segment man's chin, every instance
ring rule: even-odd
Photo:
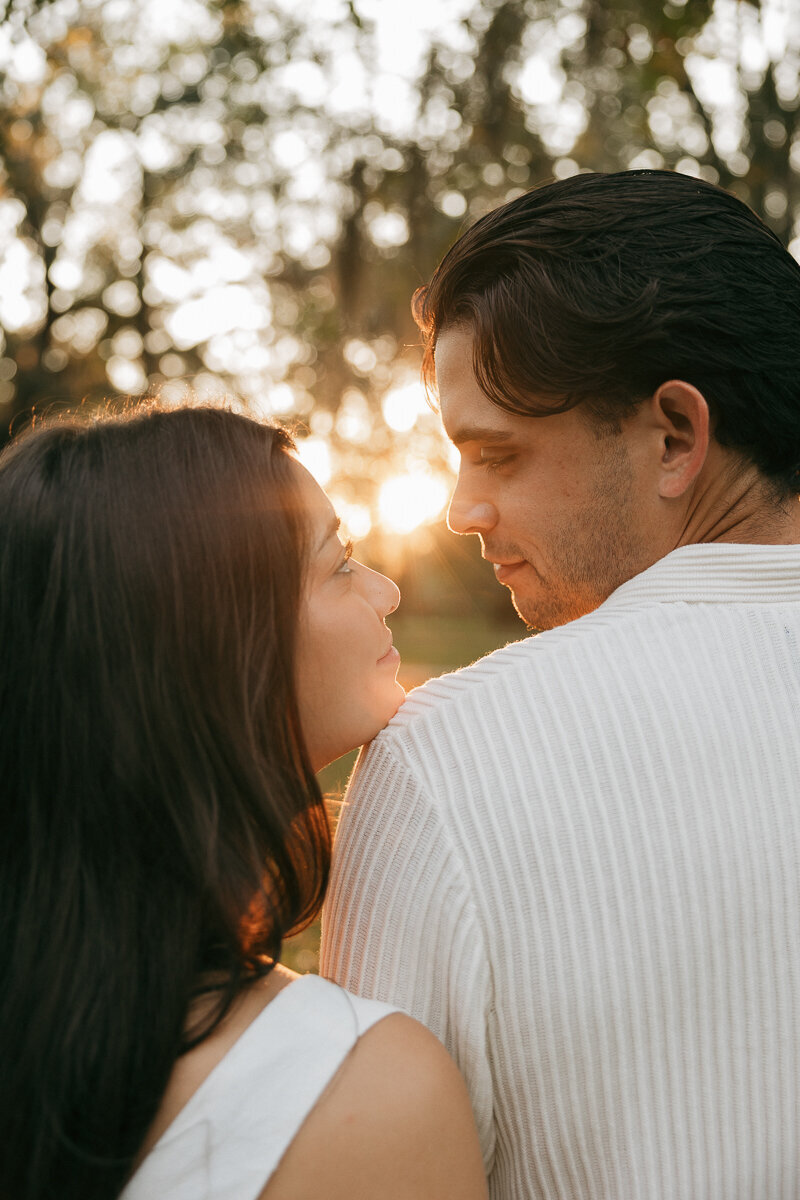
[[[548,586],[538,570],[529,562],[523,560],[498,573],[498,582],[508,589],[513,606],[519,617],[528,627],[531,632],[541,632],[567,623],[589,609],[581,606],[579,598],[573,595],[566,595]]]
[[[516,613],[532,633],[537,633],[553,627],[552,624],[545,623],[546,617],[542,610],[542,606],[528,598],[511,591],[511,601]]]
[[[518,615],[532,633],[543,632],[567,624],[592,611],[602,602],[602,598],[542,596],[532,596],[520,591],[512,591],[511,596],[513,606]]]

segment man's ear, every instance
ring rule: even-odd
[[[676,499],[683,495],[696,480],[706,461],[710,438],[710,422],[708,404],[701,392],[691,384],[676,379],[660,385],[652,397],[652,414],[660,437],[660,460],[659,495],[665,499]]]

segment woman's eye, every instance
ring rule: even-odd
[[[352,573],[353,568],[349,565],[349,561],[353,553],[354,547],[352,540],[349,540],[343,548],[343,556],[334,573],[347,575]]]

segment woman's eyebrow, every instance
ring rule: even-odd
[[[341,519],[337,517],[333,517],[327,527],[324,534],[320,540],[318,547],[318,552],[322,551],[331,537],[338,533],[341,525]]]

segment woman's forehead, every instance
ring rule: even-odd
[[[330,532],[335,532],[334,525],[337,519],[333,506],[329,499],[309,471],[299,462],[295,460],[301,504],[313,530],[316,532],[330,529]]]

